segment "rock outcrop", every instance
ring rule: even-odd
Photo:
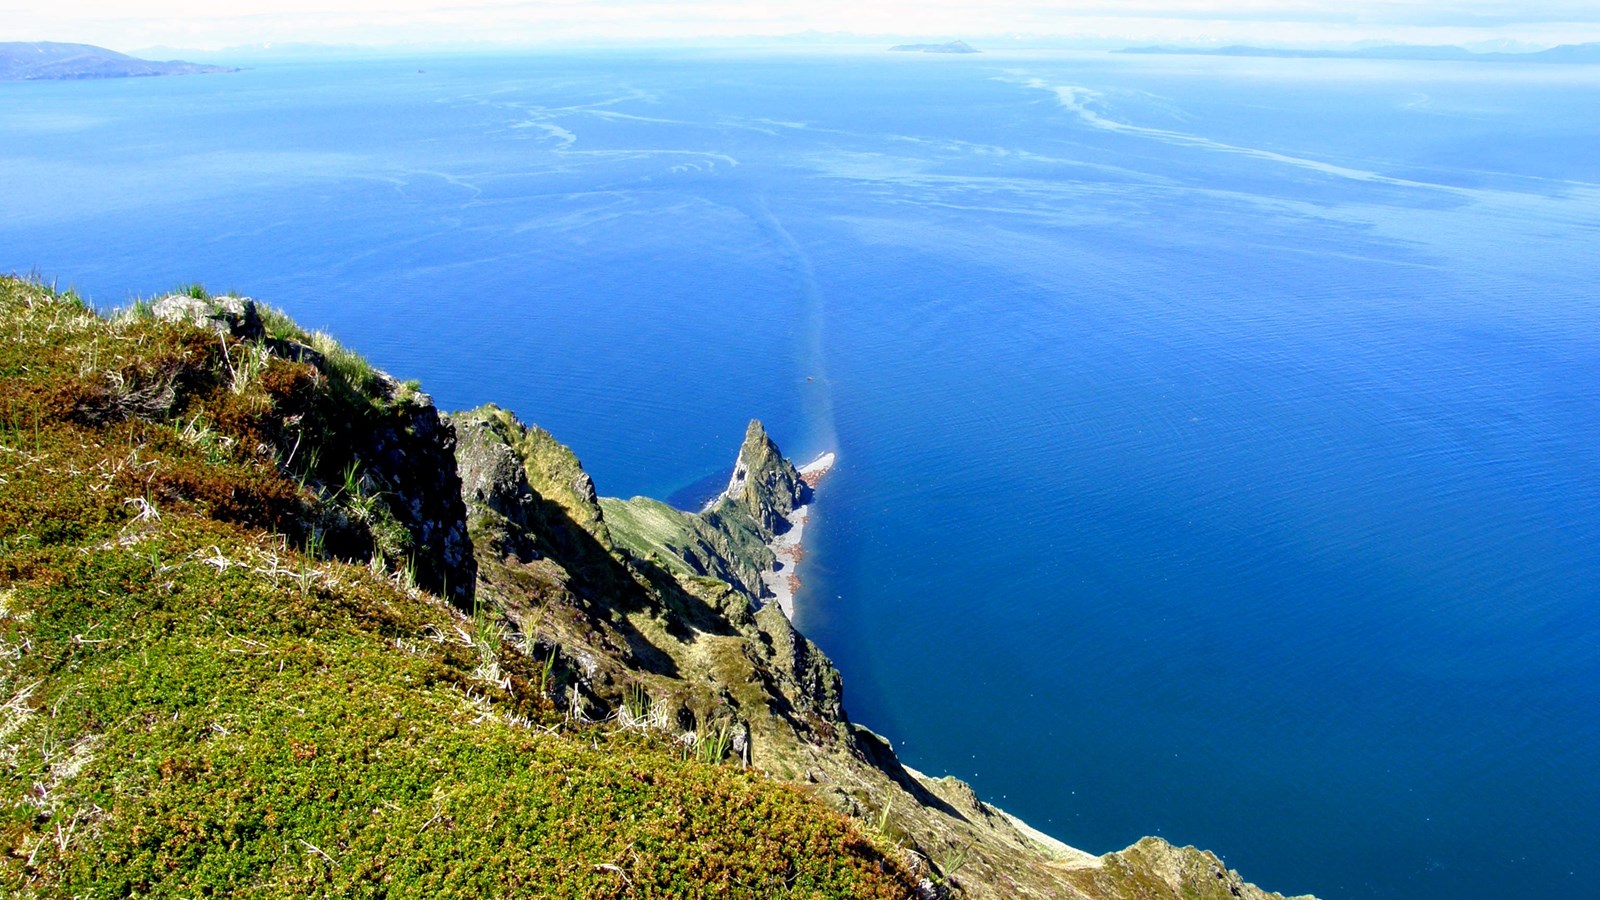
[[[374,413],[352,443],[351,451],[362,492],[374,507],[381,505],[405,534],[399,539],[378,540],[374,545],[396,565],[409,565],[418,584],[469,608],[476,579],[476,565],[467,529],[455,458],[456,432],[439,414],[428,395],[406,390],[404,386],[386,377],[381,382],[383,409]]]
[[[752,420],[749,424],[728,486],[722,495],[723,499],[733,502],[758,524],[768,540],[786,527],[785,518],[804,501],[809,490],[794,465],[784,457],[759,420]]]
[[[187,323],[198,328],[214,330],[220,335],[229,335],[242,339],[260,339],[264,331],[258,308],[252,299],[229,296],[198,297],[187,294],[172,294],[155,301],[152,306],[152,313],[158,320]]]
[[[275,311],[265,316],[253,299],[198,292],[165,296],[148,307],[154,319],[215,334],[207,352],[215,352],[220,373],[240,393],[270,372],[278,403],[259,423],[281,465],[325,500],[308,511],[296,537],[316,543],[340,558],[372,560],[395,570],[405,570],[419,586],[469,607],[477,573],[457,476],[455,431],[440,415],[429,396],[375,368],[326,335],[305,333]]]
[[[612,543],[592,480],[570,450],[540,428],[523,425],[510,413],[491,405],[471,411],[453,414],[450,419],[459,436],[458,461],[465,499],[471,512],[469,524],[476,540],[489,541],[489,549],[530,554],[538,537],[569,552],[576,551],[569,533],[574,527],[607,551]]]

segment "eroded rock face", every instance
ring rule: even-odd
[[[812,727],[845,728],[847,721],[842,700],[843,689],[841,675],[818,647],[793,627],[786,615],[774,605],[768,604],[758,611],[754,617],[769,665],[778,675],[777,687],[795,709],[816,719]]]
[[[511,555],[526,563],[539,555],[529,534],[538,498],[528,482],[521,459],[495,431],[487,420],[469,413],[452,416],[452,422],[457,431],[457,462],[462,484],[462,495],[467,504],[469,533],[484,544],[483,548],[498,555]]]
[[[156,319],[215,333],[220,345],[215,362],[224,381],[247,388],[267,370],[270,356],[300,366],[299,370],[277,370],[272,413],[262,423],[281,467],[322,500],[300,529],[302,536],[318,535],[329,554],[355,560],[379,559],[393,570],[411,571],[417,585],[469,608],[476,581],[476,568],[457,471],[455,431],[425,394],[377,369],[324,335],[308,335],[294,327],[292,337],[267,337],[258,305],[248,297],[171,295],[154,302],[150,311]],[[121,403],[155,407],[164,395],[146,399],[137,390]]]
[[[494,531],[496,516],[513,527],[507,533],[490,535],[495,540],[508,540],[520,547],[536,539],[572,555],[610,551],[612,542],[593,482],[571,450],[542,429],[522,423],[510,412],[489,404],[478,409],[453,414],[450,418],[461,438],[460,459],[464,497],[473,512],[473,524]]]
[[[680,511],[654,499],[636,497],[626,501],[606,497],[600,501],[617,543],[641,559],[649,559],[680,575],[707,576],[721,580],[755,599],[772,596],[762,577],[773,569],[777,561],[770,542],[789,527],[786,517],[808,498],[810,489],[790,461],[784,458],[759,421],[750,422],[727,489],[698,513]]]
[[[1183,900],[1285,900],[1282,895],[1265,891],[1243,879],[1237,871],[1230,870],[1212,853],[1191,847],[1176,847],[1160,838],[1146,837],[1126,849],[1100,857],[1098,866],[1079,868],[1073,872],[1073,884],[1088,896],[1113,900],[1131,900],[1147,898]],[[1308,895],[1287,900],[1315,900]]]
[[[390,508],[398,521],[412,533],[416,550],[415,562],[418,584],[449,598],[459,606],[470,607],[476,580],[476,568],[457,467],[455,429],[441,417],[428,396],[416,393],[369,431],[359,453],[373,479],[389,486]]]

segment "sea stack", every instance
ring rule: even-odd
[[[764,531],[769,539],[787,530],[789,515],[808,500],[810,489],[793,464],[784,457],[759,420],[752,420],[749,424],[728,486],[723,495],[741,506]]]

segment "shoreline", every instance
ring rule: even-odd
[[[1024,820],[988,802],[980,800],[978,802],[999,814],[1024,837],[1035,842],[1053,857],[1055,862],[1068,868],[1080,868],[1097,866],[1103,863],[1102,857],[1072,846],[1027,824]],[[901,760],[901,767],[926,788],[933,790],[939,778],[932,778]]]
[[[767,545],[777,559],[774,568],[762,574],[762,583],[773,595],[768,602],[776,603],[785,616],[792,622],[794,618],[794,599],[801,586],[797,569],[804,556],[803,533],[814,497],[794,509],[785,519],[790,527]],[[821,481],[832,469],[837,459],[836,453],[828,451],[798,469],[801,479],[813,492]]]

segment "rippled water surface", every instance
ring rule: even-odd
[[[814,546],[800,623],[841,665],[852,715],[893,739],[913,766],[956,775],[1047,832],[1098,853],[1151,833],[1212,848],[1263,886],[1340,898],[1583,896],[1600,821],[1600,67],[1048,54],[767,56],[733,53],[417,59],[266,66],[231,76],[0,86],[0,268],[39,272],[110,306],[192,280],[252,294],[330,330],[453,409],[496,400],[573,444],[605,493],[672,495],[726,468],[749,416],[760,416],[794,457],[836,447],[841,457],[807,533]]]

